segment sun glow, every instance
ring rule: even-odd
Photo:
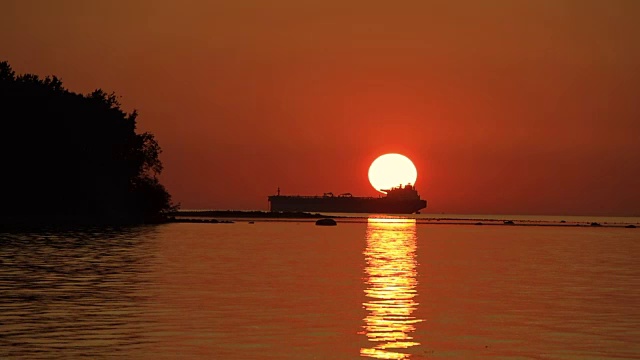
[[[409,184],[414,185],[417,179],[417,169],[410,159],[403,155],[394,153],[382,155],[373,161],[369,169],[368,175],[371,185],[378,191],[383,193],[390,188]]]

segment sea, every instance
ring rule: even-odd
[[[640,218],[437,215],[396,216],[335,214],[336,226],[317,226],[314,219],[233,219],[232,223],[175,223],[119,228],[43,229],[36,231],[0,232],[0,359],[517,359],[640,359]]]

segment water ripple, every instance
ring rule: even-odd
[[[45,232],[16,234],[2,234],[0,241],[2,248],[0,268],[0,312],[2,316],[2,331],[0,335],[0,357],[16,359],[44,359],[56,354],[66,357],[88,356],[95,357],[111,356],[126,349],[130,353],[133,348],[149,342],[148,338],[140,335],[140,331],[150,326],[148,318],[142,318],[148,298],[143,290],[149,282],[149,264],[153,261],[145,241],[151,228],[74,231],[50,233]]]

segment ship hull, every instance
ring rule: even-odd
[[[310,197],[274,195],[269,197],[270,207],[270,211],[309,212],[353,213],[373,213],[396,214],[408,214],[415,213],[427,206],[426,200],[414,199],[391,199],[387,197],[381,198],[357,197]]]

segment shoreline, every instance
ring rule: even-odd
[[[417,218],[412,216],[413,214],[399,215],[401,214],[388,215],[372,214],[368,216],[361,214],[354,216],[347,216],[343,214],[329,215],[317,213],[299,212],[240,211],[236,210],[190,210],[188,211],[179,211],[168,214],[168,223],[200,223],[267,222],[312,222],[319,219],[335,219],[340,223],[366,223],[375,218],[385,219],[386,221],[413,222],[417,225],[463,225],[486,226],[533,226],[556,227],[592,227],[615,228],[637,228],[639,224],[628,222],[566,221],[562,220],[556,221],[549,221],[533,219],[527,220],[509,220],[490,218],[465,218],[464,216],[443,218],[432,217],[426,218]]]
[[[63,230],[69,230],[87,228],[123,228],[144,225],[158,225],[174,223],[205,223],[210,224],[272,222],[314,222],[320,219],[336,219],[338,223],[367,223],[373,219],[383,219],[389,222],[413,222],[417,225],[450,225],[501,226],[556,227],[582,227],[625,228],[632,229],[640,227],[640,222],[601,221],[606,219],[588,219],[590,218],[568,220],[541,219],[534,216],[529,219],[517,219],[521,216],[514,216],[509,219],[502,214],[494,218],[484,215],[454,215],[421,217],[415,214],[352,214],[339,213],[327,214],[304,212],[276,212],[256,210],[179,210],[145,221],[100,221],[83,219],[75,221],[57,219],[53,218],[46,221],[40,218],[32,219],[24,219],[8,218],[0,220],[0,231]]]

